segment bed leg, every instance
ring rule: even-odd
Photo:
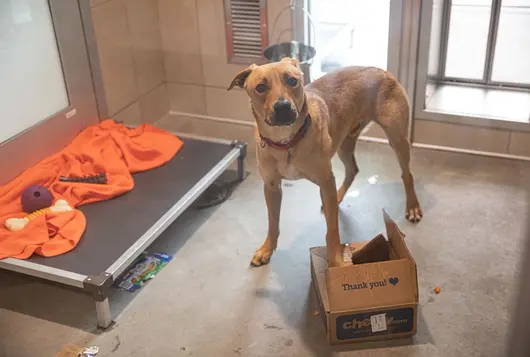
[[[97,316],[97,323],[99,328],[106,329],[112,324],[112,320],[110,311],[110,307],[108,298],[106,298],[102,301],[93,300],[95,301]]]
[[[238,163],[237,161],[238,169],[237,167],[238,178],[239,182],[244,180],[246,176],[245,165],[245,161],[247,154],[247,143],[238,141],[234,141],[232,144],[233,147],[240,149],[240,155],[238,158]]]
[[[85,291],[91,293],[96,306],[97,318],[97,323],[99,328],[106,329],[111,326],[112,320],[108,296],[108,290],[112,285],[114,280],[110,273],[104,273],[99,276],[89,276],[84,280],[83,284]]]
[[[244,164],[245,157],[241,156],[238,159],[238,179],[239,181],[243,181],[245,178],[245,162]]]

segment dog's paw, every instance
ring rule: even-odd
[[[406,214],[406,218],[410,221],[414,223],[421,221],[423,214],[422,210],[418,202],[417,204],[407,208]]]
[[[273,253],[273,250],[267,248],[261,247],[255,252],[250,264],[251,266],[256,267],[268,264]]]

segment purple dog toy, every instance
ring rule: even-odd
[[[31,185],[22,192],[21,198],[21,202],[23,207],[24,212],[28,213],[32,213],[38,210],[52,206],[53,201],[53,197],[50,191],[46,187],[39,185]]]

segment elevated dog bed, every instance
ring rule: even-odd
[[[0,260],[0,268],[17,272],[80,288],[92,294],[97,307],[98,327],[107,328],[112,322],[109,306],[108,291],[117,277],[180,215],[233,163],[237,161],[239,180],[244,178],[244,159],[246,155],[246,143],[191,138],[181,134],[177,135],[185,144],[168,163],[160,167],[133,175],[135,184],[134,189],[126,194],[110,200],[86,205],[79,208],[85,215],[88,223],[85,233],[75,249],[65,254],[46,258],[35,255],[25,261],[12,258]]]

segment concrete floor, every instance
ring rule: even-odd
[[[418,264],[420,293],[420,308],[418,333],[413,339],[331,348],[326,344],[324,327],[320,316],[312,316],[315,303],[310,288],[309,247],[324,244],[325,222],[321,214],[318,189],[308,182],[285,183],[280,242],[269,266],[251,269],[247,266],[254,251],[262,242],[267,228],[266,214],[260,179],[253,168],[250,176],[223,205],[202,211],[187,211],[155,244],[157,249],[174,254],[175,258],[156,278],[135,294],[114,290],[111,305],[117,323],[106,333],[95,330],[95,314],[90,297],[75,290],[6,272],[0,272],[0,356],[13,357],[53,356],[66,343],[97,345],[102,349],[97,357],[164,356],[409,356],[501,356],[517,286],[515,281],[523,245],[523,230],[528,208],[526,185],[530,178],[530,163],[414,149],[413,168],[417,182],[417,190],[425,212],[425,219],[416,226],[404,220],[404,196],[397,163],[390,148],[386,145],[359,143],[357,155],[361,171],[342,207],[341,220],[343,241],[364,240],[384,230],[381,212],[382,207],[395,219],[407,235],[407,242]],[[442,286],[442,294],[432,295],[434,285]],[[342,179],[341,167],[337,162],[337,179]]]

